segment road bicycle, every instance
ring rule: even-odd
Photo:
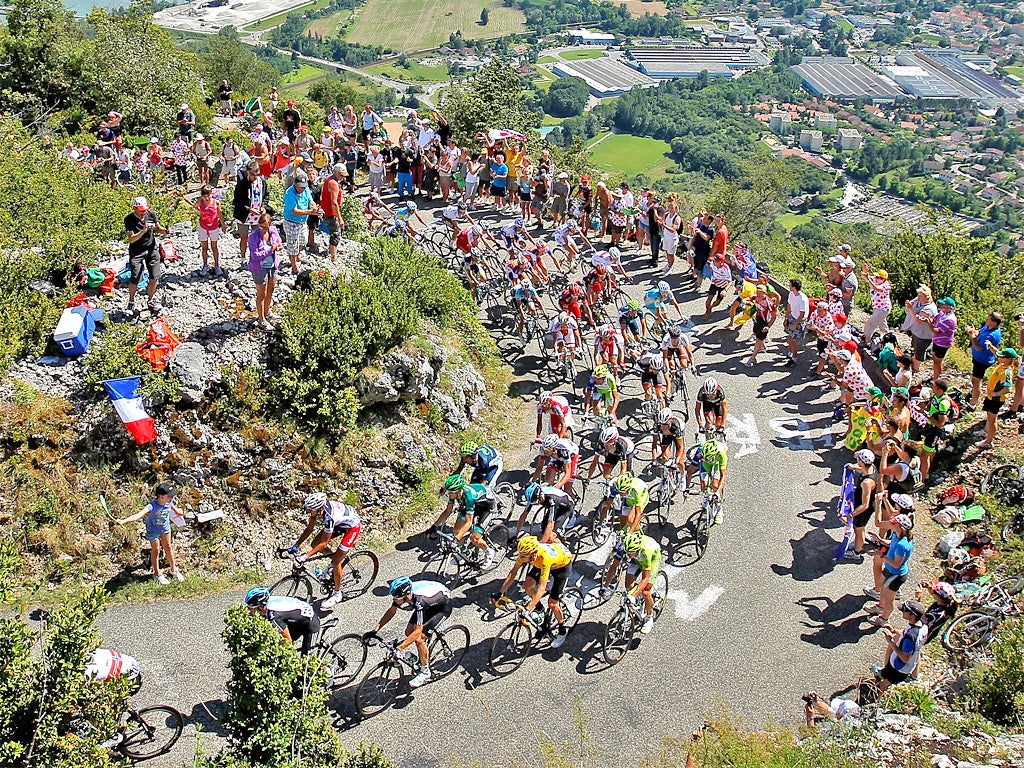
[[[493,553],[490,564],[486,564],[485,552],[471,543],[467,532],[465,544],[458,542],[451,530],[443,529],[437,531],[438,550],[436,558],[438,575],[446,585],[455,588],[480,574],[488,573],[497,568],[507,555],[510,537],[510,533],[505,524],[499,522],[491,525],[482,535],[483,541]]]
[[[655,490],[653,509],[650,505],[645,513],[649,525],[654,522],[663,525],[668,524],[669,514],[677,493],[682,486],[683,480],[680,470],[674,459],[670,459],[669,463],[660,465],[662,477]]]
[[[384,651],[384,659],[368,671],[355,691],[355,704],[358,714],[365,718],[372,717],[390,707],[405,688],[409,669],[414,676],[422,669],[414,646],[406,652],[397,650],[398,640],[385,641],[377,636],[372,637]],[[457,669],[469,647],[470,635],[468,628],[459,623],[427,632],[428,654],[432,683],[449,675]]]
[[[165,705],[157,705],[140,708],[131,704],[119,718],[114,734],[99,744],[103,748],[133,761],[143,761],[163,755],[171,750],[180,737],[184,729],[184,716],[175,708]],[[71,719],[70,734],[81,739],[87,738],[95,732],[95,726],[80,712]]]
[[[602,646],[602,653],[605,660],[609,665],[617,664],[633,646],[634,640],[645,620],[643,596],[631,596],[627,590],[621,589],[614,592],[620,599],[620,605],[606,625]],[[654,600],[653,613],[656,622],[659,618],[664,606],[668,591],[668,575],[662,570],[655,578],[655,583],[652,591]]]
[[[341,688],[351,683],[363,668],[367,658],[367,648],[361,635],[354,633],[345,634],[333,640],[327,641],[327,631],[338,625],[338,618],[331,618],[321,623],[319,637],[310,651],[322,661],[324,670],[327,675],[327,688],[332,689]]]
[[[579,353],[575,347],[570,347],[566,346],[560,351],[555,352],[551,359],[554,365],[555,370],[558,371],[561,377],[570,387],[575,398],[577,394],[577,382],[578,370],[576,360]]]
[[[700,560],[706,552],[710,536],[710,529],[715,523],[716,518],[721,515],[722,507],[721,499],[717,492],[708,491],[703,494],[702,502],[699,512],[696,516],[696,524],[694,530],[694,541],[695,555],[694,562]]]
[[[495,608],[514,607],[514,619],[502,628],[492,642],[489,654],[488,665],[493,674],[500,677],[507,675],[519,668],[534,648],[554,639],[558,628],[551,609],[546,604],[546,598],[541,598],[545,605],[541,615],[536,611],[527,611],[524,606],[514,604],[507,598],[503,598]],[[582,611],[583,599],[580,590],[576,588],[565,589],[558,601],[563,617],[563,625],[569,635],[578,621]]]
[[[493,278],[484,282],[479,283],[476,288],[476,298],[478,305],[482,307],[485,315],[489,321],[496,324],[500,322],[506,305],[503,296],[505,288],[503,278]]]
[[[689,420],[690,404],[690,400],[687,382],[687,373],[692,371],[692,366],[685,368],[678,364],[669,371],[671,391],[671,397],[681,399],[682,403],[682,415],[684,423]]]
[[[1015,601],[1011,598],[1004,602],[994,603],[986,607],[970,611],[955,618],[947,627],[942,636],[942,646],[954,653],[961,653],[985,647],[991,643],[1000,624],[1009,617],[1021,615],[1022,611]]]
[[[325,553],[312,557],[301,564],[293,559],[292,573],[284,577],[270,587],[271,594],[295,597],[309,602],[312,598],[315,587],[322,597],[329,597],[334,591],[333,568],[329,562],[331,554]],[[377,555],[369,550],[364,549],[347,553],[342,562],[343,573],[340,591],[345,601],[366,593],[373,585],[379,570],[379,561]],[[277,553],[281,559],[292,557],[285,548],[278,548]],[[329,561],[324,566],[316,564],[323,560]]]
[[[1021,507],[1024,502],[1024,468],[1015,464],[1003,464],[990,471],[979,485],[980,492],[992,495],[1003,504]],[[1004,542],[1009,540],[1012,536],[1024,537],[1024,510],[1018,510],[1005,522],[1000,531],[1001,538]]]

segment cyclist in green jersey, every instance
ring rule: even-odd
[[[599,365],[593,372],[593,388],[594,414],[598,413],[598,403],[603,404],[604,410],[612,416],[616,416],[620,398],[617,380],[607,365]]]
[[[649,489],[646,482],[627,471],[620,474],[613,483],[609,485],[608,493],[600,511],[600,517],[604,518],[607,514],[608,510],[614,502],[618,502],[619,522],[619,528],[627,532],[638,531],[643,518],[643,512],[650,499]]]
[[[446,522],[454,510],[458,509],[456,524],[453,527],[453,535],[459,543],[463,542],[467,532],[470,532],[470,543],[484,551],[483,568],[489,568],[493,561],[495,554],[487,545],[483,538],[487,520],[497,507],[497,499],[493,492],[484,484],[469,484],[462,475],[454,474],[446,479],[442,492],[447,494],[448,502],[445,509],[435,522],[433,530],[441,528]]]
[[[727,450],[725,444],[713,439],[709,439],[699,446],[695,446],[688,452],[687,457],[685,493],[689,493],[691,477],[699,470],[701,486],[701,492],[705,492],[709,489],[723,500],[727,474]]]
[[[616,549],[612,564],[605,577],[602,589],[607,589],[608,585],[614,580],[621,562],[626,559],[625,589],[632,596],[642,595],[645,609],[645,617],[640,634],[647,634],[652,631],[654,622],[654,604],[653,587],[661,566],[662,554],[658,543],[652,538],[638,531],[625,535],[621,547]]]

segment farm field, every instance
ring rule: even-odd
[[[671,149],[668,142],[646,137],[639,137],[626,134],[613,134],[601,133],[590,142],[592,162],[596,168],[606,171],[610,174],[630,177],[640,174],[652,175],[651,171],[661,170],[659,177],[670,162],[666,163],[666,153]]]
[[[346,36],[348,42],[366,45],[377,45],[399,51],[412,51],[432,49],[445,43],[452,32],[461,31],[464,39],[487,39],[524,31],[524,16],[520,11],[502,6],[500,0],[485,0],[474,2],[466,0],[369,0],[358,12],[358,17],[350,26]],[[481,11],[485,6],[488,10],[490,20],[486,26],[479,25]]]
[[[663,16],[668,14],[668,8],[665,2],[658,0],[627,0],[624,2],[618,2],[617,5],[624,6],[633,18],[640,18],[646,14],[659,15]]]
[[[362,68],[365,72],[398,80],[433,83],[434,82],[446,82],[450,79],[446,64],[426,65],[410,59],[404,67],[395,62],[373,64]]]
[[[318,9],[327,6],[331,0],[314,0],[316,1],[263,19],[259,21],[245,26],[244,29],[248,31],[263,31],[282,24],[290,13],[301,10],[309,11]]]

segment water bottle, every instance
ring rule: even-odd
[[[406,659],[409,663],[415,667],[418,667],[419,665],[418,653],[414,650],[410,650],[406,652]]]
[[[324,575],[326,571],[326,567],[319,566],[314,568],[314,572],[317,580],[322,580]]]

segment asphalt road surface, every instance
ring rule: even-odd
[[[345,743],[379,742],[399,765],[409,767],[450,765],[453,755],[491,765],[509,764],[510,750],[530,749],[541,734],[556,742],[573,738],[573,709],[581,702],[601,765],[630,764],[658,747],[662,736],[688,732],[708,714],[723,708],[753,727],[767,720],[794,724],[801,713],[800,695],[811,689],[829,693],[845,686],[882,653],[881,640],[861,617],[861,586],[870,581],[870,565],[834,564],[830,553],[841,532],[832,504],[845,451],[833,449],[831,410],[835,397],[807,371],[812,362],[809,348],[796,368],[784,369],[780,328],[773,328],[773,343],[756,368],[742,366],[751,344],[749,324],[738,332],[723,329],[725,304],[703,321],[703,302],[687,279],[675,273],[668,278],[683,306],[698,321],[697,359],[702,375],[714,374],[726,389],[729,402],[729,478],[723,525],[713,528],[705,557],[688,565],[684,541],[675,543],[668,605],[653,631],[615,667],[602,660],[601,640],[613,603],[586,612],[562,649],[534,654],[511,676],[496,679],[485,667],[490,640],[506,621],[494,620],[481,607],[508,570],[508,562],[487,577],[458,589],[454,620],[469,626],[472,644],[460,671],[401,698],[394,708],[364,722],[354,716],[353,687],[339,692],[332,701]],[[224,608],[240,598],[238,592],[189,601],[111,607],[99,623],[107,645],[137,656],[147,673],[141,699],[173,704],[189,716],[189,735],[200,726],[206,750],[220,746],[227,660],[220,637]],[[533,396],[554,383],[551,371],[540,376],[536,344],[524,349],[506,334],[498,344],[517,374],[512,393],[523,398],[522,441],[506,452],[508,479],[521,482],[533,431]],[[383,554],[378,588],[333,610],[342,621],[336,632],[370,630],[387,606],[382,580],[425,570],[422,536]],[[625,264],[635,277],[630,292],[638,296],[657,276],[628,249]],[[635,373],[625,377],[622,418],[636,408],[639,386]],[[670,519],[680,525],[699,508],[698,498],[677,502]],[[195,741],[185,737],[163,764],[179,764],[191,756]],[[405,624],[400,616],[384,632],[394,636]],[[690,421],[686,445],[693,444],[695,427]],[[580,563],[579,574],[592,573],[593,565]],[[371,664],[381,651],[371,650]]]

